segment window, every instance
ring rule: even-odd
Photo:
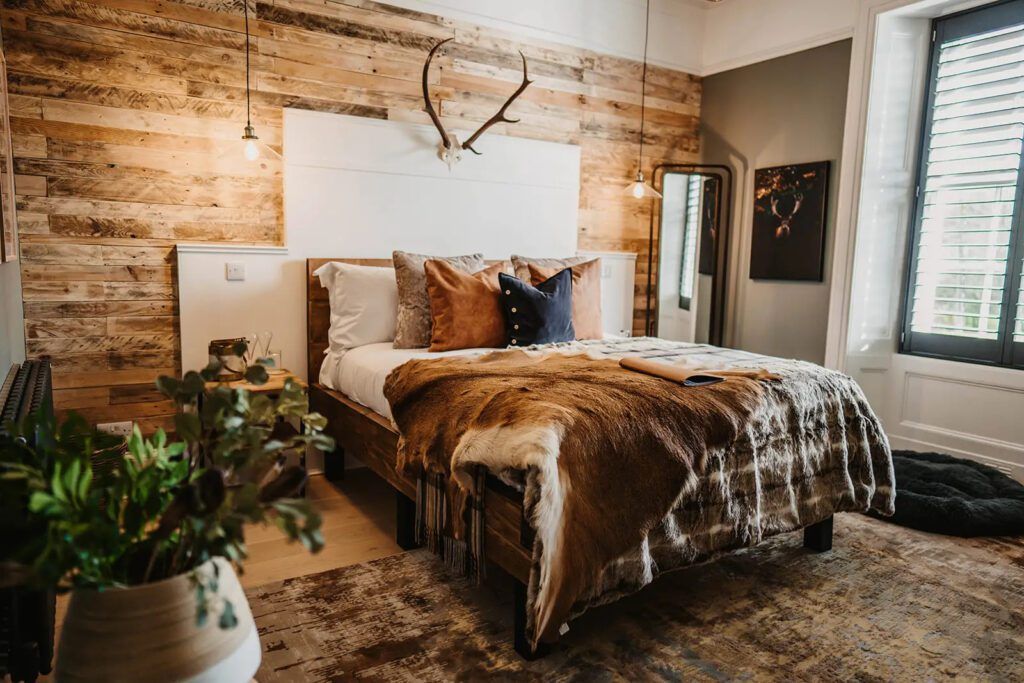
[[[998,365],[1024,367],[1024,289],[1022,281],[1024,254],[1022,145],[1024,141],[1024,0],[1012,0],[936,20],[918,183],[915,221],[911,232],[910,261],[901,352]]]
[[[679,309],[690,310],[694,285],[694,268],[699,227],[702,177],[696,174],[688,176],[686,202],[686,210],[684,226],[683,251],[681,261],[679,296]]]

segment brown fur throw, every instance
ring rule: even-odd
[[[648,584],[656,573],[698,560],[725,548],[759,541],[762,536],[818,522],[836,510],[874,508],[892,513],[892,467],[886,440],[856,385],[846,377],[809,364],[760,358],[779,381],[759,381],[750,377],[752,365],[714,385],[687,388],[661,378],[620,368],[613,350],[596,359],[593,353],[504,351],[477,358],[449,358],[410,361],[391,373],[384,389],[401,435],[399,465],[414,471],[450,474],[460,495],[453,502],[451,534],[465,538],[461,523],[464,498],[478,489],[480,465],[501,476],[512,470],[526,473],[525,507],[536,533],[528,603],[528,629],[534,641],[553,639],[562,623],[588,605],[603,602]],[[656,351],[681,348],[650,339]],[[732,500],[734,493],[756,500]]]

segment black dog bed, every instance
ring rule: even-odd
[[[937,453],[917,453],[909,451],[892,451],[897,489],[895,515],[881,519],[919,530],[963,537],[1024,535],[1024,486],[996,469],[974,461]]]

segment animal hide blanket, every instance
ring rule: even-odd
[[[446,533],[465,540],[465,499],[482,497],[482,467],[509,481],[525,481],[524,511],[536,534],[527,604],[527,632],[533,643],[555,639],[562,624],[586,608],[638,590],[659,572],[689,564],[729,548],[758,542],[765,536],[816,523],[837,511],[873,509],[891,515],[894,493],[892,464],[887,439],[858,386],[848,377],[808,363],[767,358],[705,346],[641,339],[496,352],[482,357],[411,360],[390,373],[384,389],[400,434],[398,466],[431,479],[450,479],[449,515],[442,516]],[[693,388],[619,366],[617,358],[634,354],[706,369],[728,370],[724,382]]]

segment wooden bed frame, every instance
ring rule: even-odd
[[[396,542],[404,550],[415,549],[415,511],[416,481],[396,469],[398,434],[387,419],[370,409],[319,383],[319,373],[327,347],[330,312],[328,295],[313,272],[330,261],[362,265],[384,267],[393,266],[390,259],[307,258],[307,353],[310,407],[327,418],[328,425],[325,431],[337,441],[335,452],[323,454],[325,475],[333,482],[343,481],[346,454],[353,455],[393,487],[396,494]],[[547,648],[531,649],[525,635],[527,590],[532,559],[534,532],[524,515],[522,494],[492,476],[487,476],[485,501],[485,558],[489,565],[495,565],[512,579],[514,595],[514,648],[525,659],[533,659],[545,655]],[[832,549],[832,517],[825,520],[804,530],[804,546],[820,552]]]

